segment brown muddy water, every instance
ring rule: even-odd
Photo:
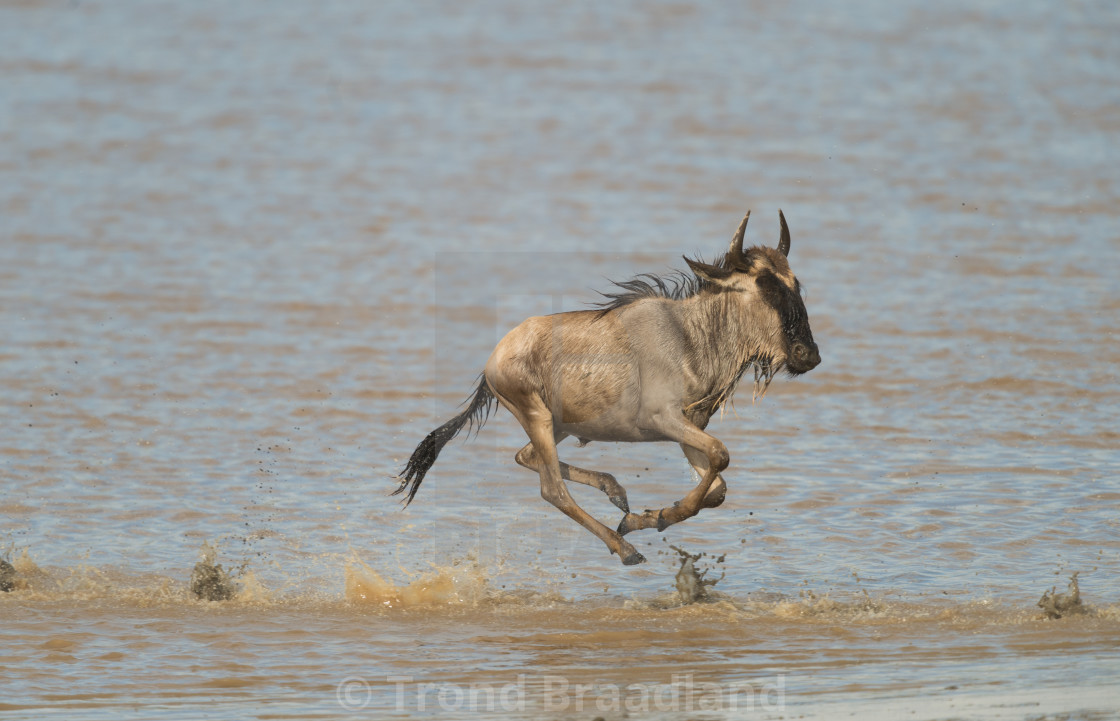
[[[0,552],[12,590],[0,593],[0,716],[88,718],[755,718],[1012,719],[1120,717],[1120,653],[1120,281],[1120,6],[1113,3],[720,3],[68,2],[0,1]],[[797,381],[781,378],[752,406],[749,391],[710,428],[731,450],[728,502],[665,532],[629,536],[650,562],[630,569],[541,498],[535,477],[512,462],[525,437],[504,411],[470,442],[449,445],[407,511],[387,495],[407,454],[465,398],[498,337],[529,314],[586,307],[614,279],[681,266],[680,253],[722,251],[746,208],[754,211],[747,242],[775,244],[783,208],[823,365]],[[617,475],[636,508],[658,507],[684,495],[691,474],[675,445],[568,444],[561,458]],[[1077,572],[1081,611],[1050,618],[1039,597],[1057,598]],[[682,604],[681,554],[714,584]],[[611,525],[621,516],[600,493],[577,486],[578,502]],[[213,554],[194,577],[233,598],[206,602],[190,593],[197,562]]]

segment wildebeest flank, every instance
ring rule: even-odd
[[[781,210],[778,248],[742,246],[749,210],[733,237],[730,247],[713,265],[685,257],[691,272],[662,277],[646,275],[621,283],[598,309],[529,318],[508,333],[493,350],[466,410],[431,432],[417,447],[402,472],[396,494],[406,491],[409,504],[444,445],[467,425],[483,424],[496,401],[514,415],[530,440],[516,455],[516,463],[539,473],[542,496],[601,539],[628,566],[646,560],[622,536],[634,530],[657,527],[659,531],[723,502],[727,488],[721,474],[730,461],[725,445],[704,431],[712,415],[731,397],[745,372],[752,370],[757,394],[764,391],[775,374],[782,369],[793,375],[808,372],[821,362],[797,280],[789,265],[790,234]],[[677,503],[658,510],[630,513],[626,492],[611,474],[575,467],[559,461],[556,445],[571,435],[582,441],[678,442],[701,481]],[[615,531],[593,518],[571,498],[563,480],[586,484],[602,490],[625,515]]]

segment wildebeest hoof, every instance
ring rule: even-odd
[[[634,522],[639,518],[634,514],[626,511],[626,514],[620,522],[616,530],[619,535],[625,535],[631,531],[636,530],[639,526]]]
[[[627,499],[624,495],[614,495],[609,497],[609,499],[612,503],[614,505],[625,513],[629,514],[630,510]]]
[[[627,566],[637,565],[646,562],[646,558],[640,553],[633,549],[630,554],[626,556],[622,560],[623,564]]]
[[[664,509],[658,512],[657,519],[657,528],[659,532],[662,532],[671,525],[671,522],[667,520],[664,516]]]

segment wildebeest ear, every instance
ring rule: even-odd
[[[692,271],[700,278],[712,282],[718,282],[726,279],[732,275],[733,271],[704,263],[682,256]]]

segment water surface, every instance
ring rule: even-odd
[[[31,1],[0,6],[0,543],[20,574],[17,590],[0,595],[4,712],[21,718],[48,709],[83,718],[379,716],[649,717],[966,718],[1108,717],[1116,714],[1120,608],[1118,259],[1120,13],[1109,5],[860,3],[835,8],[813,3],[576,3],[528,8],[514,3],[71,3]],[[449,445],[407,511],[386,495],[415,444],[456,410],[499,337],[527,315],[587,307],[613,279],[683,267],[679,254],[722,252],[746,208],[754,210],[747,242],[776,244],[781,206],[823,364],[799,380],[778,379],[754,406],[747,392],[710,427],[732,453],[727,503],[665,532],[630,536],[649,564],[625,569],[595,539],[540,499],[537,478],[512,462],[525,434],[501,411],[471,443]],[[676,446],[568,443],[561,458],[617,475],[635,507],[660,507],[683,495],[691,478]],[[227,603],[195,600],[186,587],[204,543],[215,543],[239,594]],[[712,604],[679,605],[674,544],[698,554],[720,580]],[[1087,614],[1047,621],[1034,603],[1078,571]],[[613,526],[619,512],[593,489],[572,489],[583,507]]]

